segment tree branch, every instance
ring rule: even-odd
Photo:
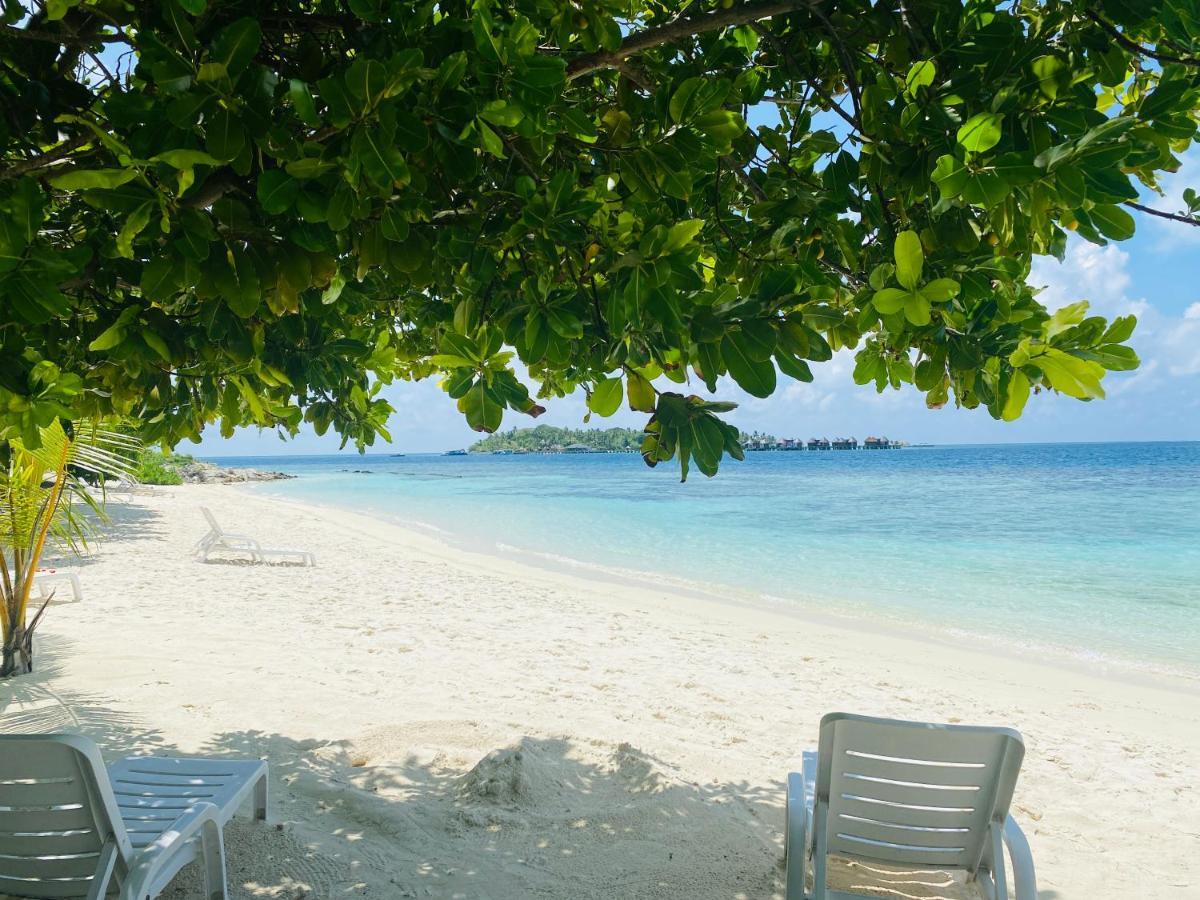
[[[1175,63],[1192,66],[1200,67],[1200,58],[1178,56],[1145,47],[1130,39],[1112,24],[1108,22],[1092,9],[1085,9],[1083,14],[1106,32],[1124,48],[1139,55],[1151,58],[1161,63]]]
[[[1125,205],[1137,210],[1154,216],[1195,226],[1200,228],[1200,218],[1193,217],[1159,210],[1153,208],[1133,201],[1125,201]]]
[[[181,205],[188,208],[201,209],[209,207],[227,193],[244,186],[246,181],[238,178],[227,170],[221,170],[211,175],[196,191],[182,199]]]
[[[121,32],[114,34],[95,34],[81,37],[66,33],[41,29],[24,28],[8,25],[0,25],[0,38],[9,38],[15,40],[34,40],[85,49],[97,43],[123,43],[133,45],[129,36]]]
[[[17,161],[0,171],[0,181],[12,179],[48,167],[70,155],[74,151],[82,147],[94,139],[94,135],[83,133],[64,142],[38,156],[23,160]]]
[[[669,23],[629,35],[616,51],[600,51],[579,56],[569,62],[566,71],[568,81],[599,70],[618,67],[623,60],[639,53],[683,38],[784,14],[815,5],[813,0],[757,0],[729,8],[673,20]]]

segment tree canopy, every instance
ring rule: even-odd
[[[689,382],[715,389],[722,374],[759,398],[843,348],[856,348],[855,381],[924,391],[930,408],[952,402],[1010,420],[1043,388],[1086,400],[1102,397],[1104,372],[1135,367],[1131,316],[1105,323],[1080,303],[1050,313],[1028,283],[1035,254],[1063,255],[1070,231],[1096,243],[1130,238],[1139,210],[1200,225],[1200,202],[1189,192],[1180,211],[1158,211],[1139,202],[1194,139],[1200,112],[1200,15],[1192,3],[1139,0],[986,2],[869,0],[437,0],[40,0],[30,7],[4,0],[0,42],[0,437],[32,440],[54,418],[136,416],[150,442],[196,439],[204,425],[332,429],[362,447],[385,433],[390,408],[379,387],[395,380],[437,377],[475,430],[496,431],[506,411],[537,416],[543,402],[582,388],[597,415],[625,405],[648,414],[647,463],[678,457],[712,475],[724,454],[740,456],[737,431],[719,417],[731,407],[689,393]]]
[[[469,448],[471,452],[518,451],[535,452],[544,452],[564,449],[573,445],[583,446],[595,451],[612,452],[624,452],[639,449],[645,436],[640,430],[629,428],[567,428],[544,425],[528,428],[516,428],[495,433],[477,441]]]

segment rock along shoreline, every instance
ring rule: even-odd
[[[211,462],[193,462],[179,467],[178,471],[185,484],[228,484],[249,482],[272,481],[291,479],[297,476],[277,471],[265,471],[248,468],[223,467]]]

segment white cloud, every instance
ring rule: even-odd
[[[1111,398],[1151,391],[1177,391],[1193,395],[1200,385],[1184,383],[1181,379],[1200,373],[1200,302],[1192,304],[1178,317],[1162,313],[1144,298],[1131,296],[1134,280],[1130,270],[1131,254],[1115,245],[1101,247],[1073,238],[1063,263],[1039,257],[1034,266],[1031,281],[1047,286],[1038,298],[1051,309],[1083,299],[1092,303],[1092,311],[1108,317],[1131,314],[1138,316],[1138,325],[1131,342],[1143,364],[1132,373],[1112,373],[1105,380]]]

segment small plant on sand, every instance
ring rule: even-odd
[[[76,554],[84,549],[93,522],[104,515],[98,499],[88,489],[88,481],[132,475],[140,446],[138,439],[79,422],[69,433],[57,419],[52,424],[39,429],[40,445],[32,448],[16,437],[0,446],[0,576],[0,631],[3,637],[0,678],[30,672],[33,667],[32,635],[46,609],[47,598],[30,617],[29,612],[32,587],[42,555],[49,543]],[[84,513],[89,509],[96,515],[90,519]]]

